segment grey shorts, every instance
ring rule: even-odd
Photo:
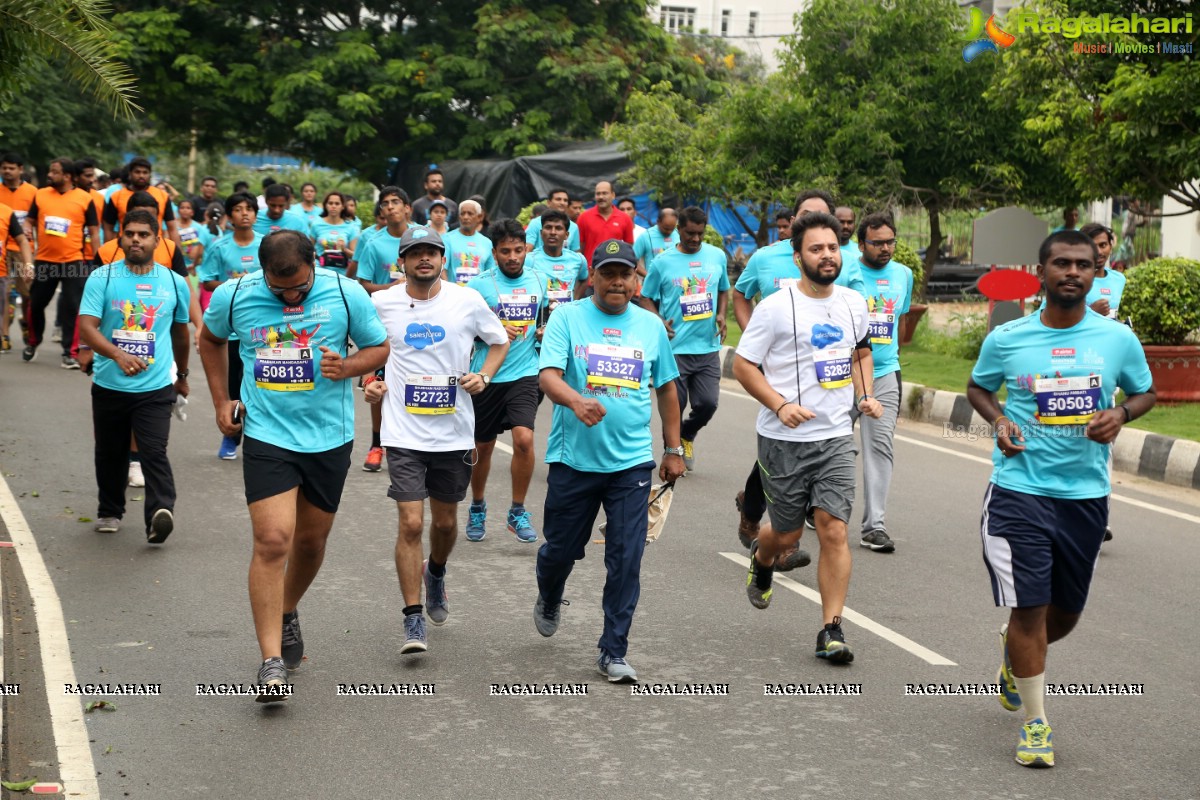
[[[386,447],[388,470],[391,482],[387,493],[389,498],[398,502],[422,501],[428,497],[446,503],[457,503],[463,500],[470,483],[473,466],[471,450],[464,450],[441,452],[426,452],[394,447]]]
[[[853,435],[812,442],[797,442],[774,439],[758,435],[758,465],[767,502],[767,509],[772,527],[778,532],[789,532],[802,529],[809,508],[819,508],[844,522],[848,522],[853,504],[856,478],[855,463],[857,452]]]

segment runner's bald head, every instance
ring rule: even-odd
[[[312,265],[315,260],[315,252],[311,239],[293,230],[278,230],[263,238],[259,251],[259,259],[264,271],[274,276],[285,277],[293,275],[305,265]]]

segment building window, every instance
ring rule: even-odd
[[[731,30],[732,14],[732,10],[728,9],[721,9],[720,26],[720,34],[723,38],[729,36]]]
[[[664,29],[671,33],[691,32],[695,28],[695,9],[690,7],[674,6],[660,6],[660,23]]]
[[[747,36],[754,36],[757,34],[759,17],[759,11],[750,11],[748,14],[748,21]]]

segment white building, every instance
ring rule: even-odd
[[[796,16],[804,7],[804,0],[694,0],[662,0],[659,4],[651,6],[650,13],[668,32],[681,35],[709,35],[724,38],[732,45],[748,54],[760,56],[768,70],[775,70],[780,62],[776,52],[783,36],[796,32]]]

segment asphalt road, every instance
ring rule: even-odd
[[[1195,578],[1200,495],[1120,476],[1116,492],[1151,507],[1113,501],[1114,541],[1103,550],[1088,610],[1074,635],[1051,649],[1049,681],[1145,684],[1143,696],[1048,698],[1059,766],[1049,771],[1030,771],[1012,763],[1019,722],[991,697],[905,696],[906,683],[992,683],[1003,613],[993,607],[978,540],[979,505],[989,474],[986,445],[943,437],[933,426],[903,424],[888,519],[898,550],[889,556],[856,549],[848,606],[876,624],[847,622],[846,634],[858,658],[839,668],[813,658],[820,607],[783,586],[766,612],[749,606],[732,499],[754,459],[754,402],[727,385],[716,419],[697,441],[698,470],[680,481],[666,531],[646,552],[629,656],[644,683],[729,684],[729,696],[631,696],[630,687],[609,686],[593,669],[603,573],[602,546],[592,546],[568,585],[562,628],[552,640],[538,636],[531,621],[536,545],[520,544],[501,527],[509,496],[506,455],[497,451],[489,499],[493,512],[485,542],[459,541],[448,570],[451,621],[431,630],[428,655],[400,657],[401,604],[392,559],[398,515],[385,494],[387,477],[360,472],[370,420],[360,403],[358,446],[323,571],[301,606],[308,660],[294,676],[295,697],[271,708],[244,698],[196,696],[196,683],[252,683],[258,660],[246,593],[250,537],[239,462],[221,462],[206,387],[197,379],[188,422],[174,424],[170,452],[179,489],[176,531],[162,548],[144,543],[136,501],[121,534],[98,535],[79,517],[96,517],[87,378],[60,369],[49,344],[36,362],[24,365],[15,353],[0,358],[0,467],[28,523],[59,597],[77,681],[161,683],[162,696],[115,698],[116,711],[82,715],[102,798],[268,797],[457,798],[645,797],[1098,798],[1190,798],[1200,793],[1195,741],[1200,724],[1192,662],[1200,646]],[[489,695],[492,683],[588,683],[587,696],[501,697]],[[861,696],[764,697],[764,683],[861,684]],[[433,696],[343,697],[338,683],[435,684]],[[4,777],[57,777],[58,764],[15,760]],[[540,529],[546,466],[538,463],[529,504]],[[798,584],[815,589],[814,566],[790,574]],[[546,405],[539,416],[539,452],[550,422]]]

